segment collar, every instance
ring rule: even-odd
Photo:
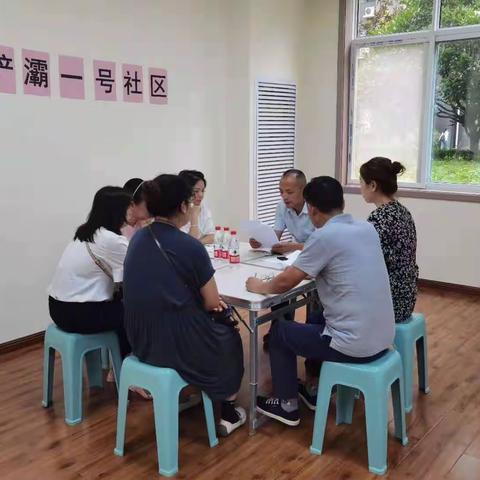
[[[302,209],[301,212],[297,215],[297,212],[292,208],[287,208],[288,213],[289,212],[293,215],[300,216],[301,215],[308,215],[308,211],[307,204],[305,201]]]
[[[342,213],[335,216],[328,220],[324,225],[324,227],[332,223],[351,223],[353,222],[353,218],[351,214]]]

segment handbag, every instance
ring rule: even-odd
[[[218,324],[221,324],[233,328],[237,328],[239,321],[244,324],[247,329],[252,333],[254,333],[245,322],[234,306],[228,304],[226,308],[220,311],[209,311],[208,313],[212,321]],[[148,229],[159,251],[167,262],[172,268],[176,274],[193,294],[195,290],[188,280],[181,275],[173,260],[164,249],[152,229],[150,224],[148,225]]]

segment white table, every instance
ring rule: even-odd
[[[260,421],[257,417],[256,404],[258,381],[258,326],[268,322],[313,301],[311,293],[315,291],[315,284],[313,280],[305,280],[296,287],[284,294],[270,295],[255,294],[247,291],[245,287],[245,283],[248,277],[256,275],[261,278],[277,275],[279,271],[247,263],[267,254],[250,250],[248,244],[241,244],[240,253],[241,264],[231,265],[227,261],[219,262],[213,262],[217,264],[215,278],[220,294],[225,301],[234,306],[249,310],[250,341],[249,356],[250,360],[249,377],[250,390],[249,413],[249,433],[253,435]],[[289,305],[269,313],[259,315],[260,311],[287,301],[291,301]]]

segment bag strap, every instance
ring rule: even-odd
[[[172,268],[176,274],[185,285],[190,289],[192,294],[194,294],[194,290],[192,286],[180,273],[174,262],[167,253],[162,246],[157,237],[154,233],[151,224],[147,226],[147,227],[156,245],[163,256],[167,262]]]
[[[99,258],[94,255],[88,242],[85,242],[86,248],[90,256],[96,265],[113,281],[114,281],[112,272],[108,270],[108,268]]]
[[[191,290],[192,286],[180,275],[174,263],[170,257],[164,249],[156,236],[153,231],[150,224],[147,228],[148,228],[155,243],[162,254],[169,264],[171,265],[175,272],[184,282]],[[249,332],[253,334],[253,330],[251,328],[243,319],[237,310],[233,305],[229,305],[234,315],[232,316],[236,316],[238,321],[240,321],[249,331]]]

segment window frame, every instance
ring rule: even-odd
[[[353,134],[355,71],[356,58],[355,53],[361,47],[373,47],[420,43],[426,44],[427,49],[426,54],[423,115],[421,121],[421,135],[418,183],[399,183],[399,196],[474,202],[480,202],[480,185],[435,183],[431,182],[432,144],[432,136],[435,115],[434,111],[437,73],[438,45],[447,41],[474,39],[480,40],[480,24],[460,27],[440,27],[440,14],[441,0],[433,0],[433,13],[432,28],[428,30],[395,34],[360,37],[356,38],[358,9],[358,0],[340,0],[339,21],[338,96],[336,166],[336,176],[343,183],[346,193],[357,193],[361,190],[357,181],[351,179],[350,175]]]

